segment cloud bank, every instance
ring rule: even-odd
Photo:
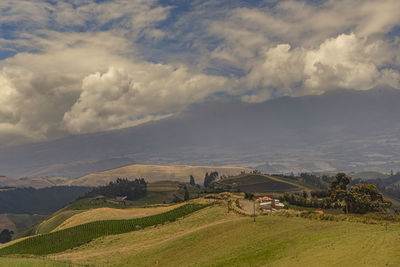
[[[160,119],[185,110],[191,105],[223,97],[238,98],[247,102],[260,102],[283,95],[296,96],[321,93],[338,88],[364,90],[386,85],[400,90],[400,20],[396,10],[400,10],[400,1],[394,0],[321,1],[318,5],[313,1],[257,1],[250,3],[239,1],[216,2],[212,1],[191,1],[187,3],[159,1],[124,0],[106,1],[46,1],[23,0],[19,1],[0,1],[0,145],[10,145],[58,138],[69,135],[128,127],[152,120]]]

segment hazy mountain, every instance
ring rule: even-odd
[[[333,91],[320,96],[284,97],[257,104],[244,103],[237,101],[228,101],[206,104],[192,107],[186,112],[170,118],[141,125],[136,127],[113,131],[73,136],[53,141],[0,149],[0,174],[13,177],[54,175],[78,177],[91,172],[117,167],[131,163],[161,164],[218,165],[252,166],[267,172],[328,171],[344,170],[349,171],[361,171],[366,170],[383,171],[400,170],[400,91],[390,89],[366,91]]]
[[[101,172],[92,173],[76,179],[71,179],[64,185],[81,186],[99,186],[104,185],[121,177],[129,179],[134,179],[139,177],[143,178],[150,183],[167,180],[187,183],[191,174],[193,176],[197,184],[203,184],[205,174],[217,171],[220,176],[231,176],[238,175],[242,172],[249,172],[252,170],[238,167],[202,166],[197,166],[177,165],[171,166],[135,164]]]
[[[27,178],[27,177],[18,179],[6,177],[0,177],[0,190],[16,187],[32,187],[38,189],[57,186],[86,186],[90,187],[95,186],[105,185],[112,181],[114,181],[118,178],[125,178],[129,179],[142,178],[151,183],[155,182],[169,180],[167,181],[188,182],[191,175],[194,176],[195,181],[199,184],[202,184],[206,173],[217,171],[220,176],[232,176],[240,174],[242,172],[249,172],[252,170],[250,169],[238,167],[220,166],[199,166],[177,165],[170,165],[166,166],[158,165],[152,165],[134,164],[103,171],[91,173],[78,178],[56,177],[37,177]]]

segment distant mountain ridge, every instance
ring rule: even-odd
[[[184,164],[193,165],[247,166],[257,168],[265,172],[338,171],[381,171],[398,170],[400,166],[400,91],[393,89],[376,89],[367,91],[333,91],[322,95],[298,97],[282,97],[262,103],[252,104],[235,101],[225,101],[209,103],[194,107],[180,114],[163,120],[151,122],[131,128],[90,134],[72,136],[57,140],[0,149],[0,174],[12,177],[51,176],[64,176],[79,177],[94,172],[134,163],[170,165]]]
[[[166,180],[170,181],[189,182],[190,175],[194,176],[196,183],[203,184],[205,174],[212,172],[217,171],[220,176],[232,176],[240,174],[242,172],[250,172],[251,170],[246,168],[223,166],[197,166],[179,165],[171,166],[149,165],[135,164],[105,171],[89,174],[76,179],[70,179],[67,183],[67,185],[79,186],[98,186],[106,184],[119,178],[126,178],[130,179],[143,178],[148,182],[154,182]]]
[[[0,187],[27,187],[42,188],[56,186],[85,186],[89,187],[105,185],[112,181],[114,181],[118,178],[125,178],[129,179],[144,178],[146,181],[151,183],[159,181],[164,181],[189,182],[190,175],[194,176],[196,183],[203,184],[205,173],[217,171],[220,176],[232,176],[240,174],[242,172],[250,172],[251,170],[246,168],[225,166],[199,166],[177,165],[169,166],[134,164],[104,171],[91,173],[78,178],[56,177],[38,177],[17,179],[5,177],[0,177]]]

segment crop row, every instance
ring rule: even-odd
[[[102,236],[119,234],[129,232],[175,220],[201,209],[208,205],[192,204],[187,204],[173,210],[163,213],[146,217],[124,220],[109,220],[93,222],[80,225],[55,232],[36,236],[26,239],[6,247],[0,249],[0,255],[21,254],[28,254],[43,255],[61,252],[87,243],[94,239]]]

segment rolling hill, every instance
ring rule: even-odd
[[[33,266],[30,264],[52,264],[56,266],[71,263],[81,265],[108,266],[112,265],[127,266],[134,264],[140,266],[209,266],[213,265],[222,266],[372,266],[396,266],[400,263],[398,255],[398,236],[400,232],[399,224],[390,223],[386,229],[384,225],[378,224],[368,224],[355,222],[315,220],[307,218],[282,216],[278,214],[266,216],[258,216],[255,223],[252,218],[227,211],[226,205],[222,203],[209,207],[187,215],[175,221],[122,234],[105,236],[93,240],[79,247],[43,257],[31,258],[8,258],[0,257],[0,264],[21,264],[18,266]]]
[[[205,173],[208,172],[218,171],[219,174],[227,176],[236,175],[242,172],[250,172],[251,170],[247,168],[224,166],[200,166],[178,165],[171,165],[167,166],[159,165],[154,165],[135,164],[88,174],[78,178],[56,177],[37,177],[29,178],[27,177],[18,179],[6,177],[0,177],[0,187],[31,187],[39,189],[42,188],[56,186],[95,186],[104,185],[119,178],[126,178],[130,179],[141,178],[145,178],[147,182],[163,181],[167,180],[171,181],[188,182],[190,175],[193,175],[199,184],[203,183]]]
[[[65,185],[65,184],[69,179],[70,178],[64,177],[34,177],[28,178],[26,177],[17,179],[13,178],[5,177],[0,177],[0,187],[29,187],[38,188],[36,189],[55,186],[60,186]]]
[[[266,175],[258,174],[241,174],[241,175],[230,177],[223,179],[219,180],[216,184],[217,187],[221,187],[224,189],[238,189],[242,192],[263,193],[280,193],[294,191],[299,191],[304,190],[308,191],[309,189],[304,186],[297,184],[293,182],[289,182],[278,178]]]
[[[78,185],[94,186],[103,185],[118,178],[129,178],[127,179],[143,178],[150,183],[165,180],[183,182],[189,182],[189,176],[192,175],[195,177],[196,183],[202,184],[206,172],[210,172],[217,171],[221,175],[230,176],[240,174],[242,171],[249,172],[250,168],[215,166],[199,166],[177,165],[172,166],[150,165],[136,164],[90,174],[84,176],[76,179],[72,179],[67,182],[67,185]]]
[[[0,187],[25,187],[42,188],[54,186],[95,186],[104,185],[119,178],[126,178],[131,179],[140,178],[144,178],[149,182],[161,181],[166,180],[182,182],[188,182],[190,174],[194,176],[197,183],[202,184],[206,172],[218,171],[220,175],[230,176],[239,174],[243,171],[248,172],[252,171],[248,168],[224,166],[200,166],[178,165],[171,165],[167,166],[159,165],[152,165],[135,164],[88,174],[78,178],[56,177],[43,177],[23,178],[17,179],[5,177],[0,177]]]
[[[49,233],[57,229],[62,229],[70,225],[77,225],[81,222],[89,222],[101,219],[123,219],[140,217],[142,215],[148,215],[156,213],[159,211],[166,211],[170,209],[162,203],[170,203],[174,200],[175,196],[183,197],[184,192],[182,183],[170,181],[159,181],[147,185],[147,196],[134,201],[126,201],[124,205],[111,201],[94,201],[90,198],[82,198],[77,200],[51,215],[33,228],[28,234],[40,234]],[[144,209],[139,207],[147,206],[149,205],[162,205],[157,209]]]
[[[14,237],[12,238],[18,237],[22,232],[45,219],[48,216],[33,214],[35,215],[27,214],[0,214],[0,229],[8,229],[14,231]]]

